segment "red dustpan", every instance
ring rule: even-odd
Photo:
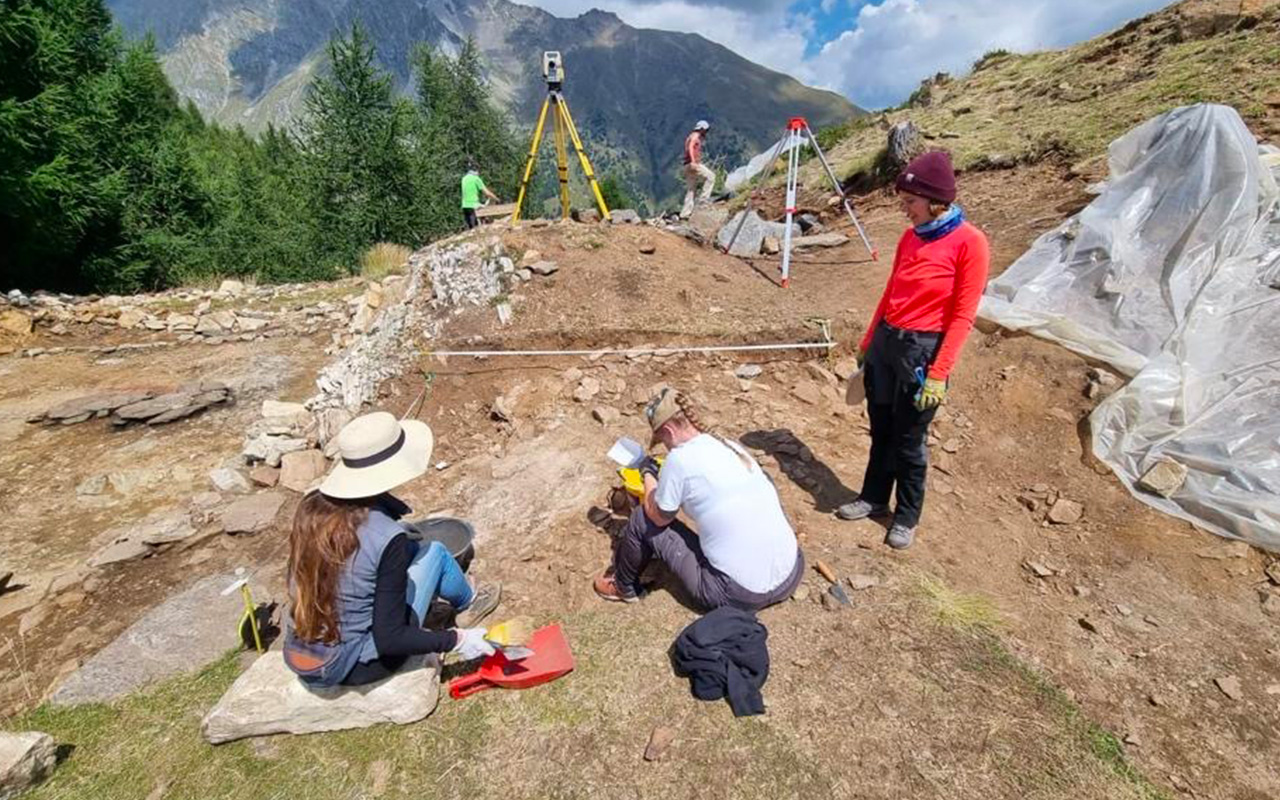
[[[449,685],[450,695],[457,700],[490,688],[524,689],[552,681],[572,671],[574,667],[574,661],[561,627],[557,624],[538,629],[532,636],[528,644],[534,655],[516,662],[510,661],[500,652],[486,658],[476,672],[453,679]]]

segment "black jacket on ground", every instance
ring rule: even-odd
[[[736,717],[764,714],[765,709],[760,690],[767,679],[769,668],[766,628],[752,613],[726,606],[714,610],[687,626],[674,643],[672,658],[678,674],[690,678],[693,696],[703,700],[717,700],[726,697]]]

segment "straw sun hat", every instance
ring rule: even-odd
[[[426,472],[433,447],[433,434],[426,424],[413,420],[401,422],[388,412],[375,412],[355,418],[341,430],[337,439],[340,460],[318,488],[321,493],[337,499],[356,499],[379,495],[420,476]]]

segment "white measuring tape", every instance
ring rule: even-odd
[[[622,355],[631,357],[645,355],[655,355],[660,356],[689,353],[773,351],[792,349],[830,349],[836,346],[836,342],[802,342],[772,344],[676,347],[656,348],[631,348],[627,349],[609,348],[590,350],[474,350],[467,351],[439,350],[426,351],[425,355],[444,357],[472,357],[517,356],[529,357],[536,356],[587,356]]]

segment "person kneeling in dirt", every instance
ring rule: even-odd
[[[782,510],[776,488],[754,459],[738,444],[704,432],[685,395],[666,388],[645,407],[655,444],[660,441],[670,451],[660,470],[651,458],[643,466],[645,494],[617,541],[611,569],[594,581],[595,590],[605,600],[633,602],[641,596],[640,575],[655,556],[666,566],[696,603],[707,610],[725,606],[754,611],[789,598],[801,580],[806,566],[795,535]],[[696,534],[675,517],[683,509],[697,528]]]
[[[928,428],[947,391],[949,374],[971,329],[988,274],[989,246],[985,235],[968,221],[957,204],[955,177],[948,155],[932,151],[912,160],[897,179],[896,188],[903,210],[913,227],[905,231],[899,243],[888,283],[860,345],[857,358],[863,373],[872,446],[859,499],[838,508],[837,516],[848,521],[889,514],[889,498],[896,484],[896,506],[885,542],[895,550],[911,546],[922,510],[928,466],[926,441]]]
[[[291,606],[284,647],[285,662],[306,683],[319,686],[368,684],[390,676],[413,655],[454,652],[467,659],[493,654],[494,648],[485,641],[483,628],[472,627],[497,607],[501,592],[499,584],[472,586],[449,550],[438,541],[424,547],[409,539],[406,528],[397,521],[410,508],[388,492],[426,473],[434,439],[428,426],[418,421],[399,422],[391,413],[377,412],[354,419],[337,436],[340,461],[317,489],[304,497],[294,517],[287,573]],[[432,631],[421,627],[431,604],[438,596],[458,610],[455,629]]]

